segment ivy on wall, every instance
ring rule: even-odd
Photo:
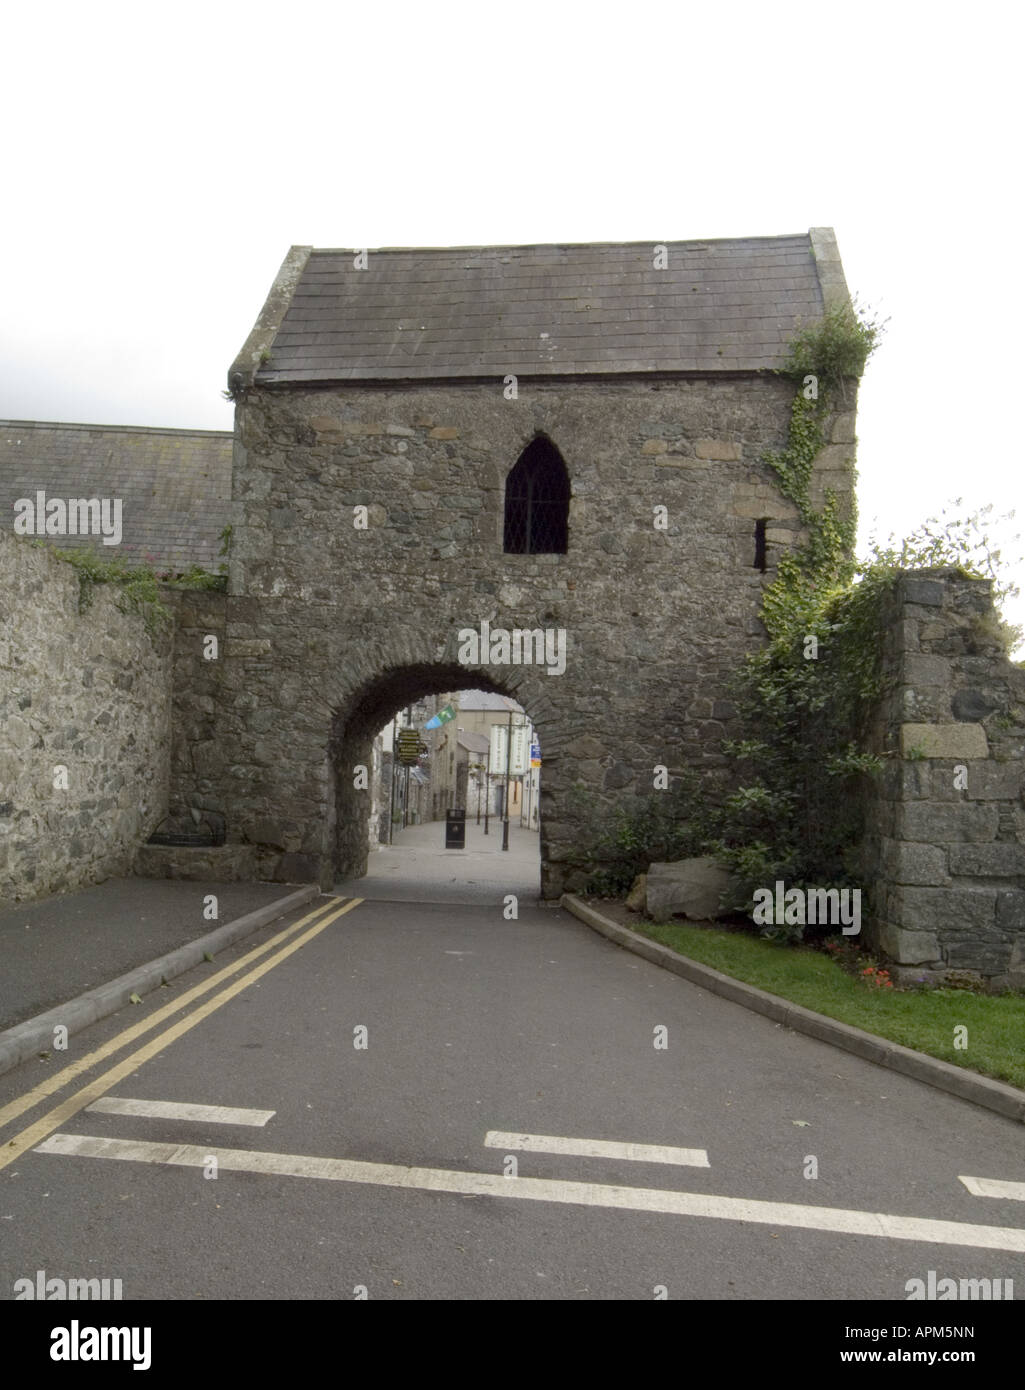
[[[737,909],[751,909],[754,890],[784,880],[788,887],[860,886],[857,855],[862,839],[863,779],[880,768],[881,760],[866,751],[867,721],[882,690],[882,607],[902,571],[942,567],[992,579],[997,603],[1017,590],[1001,579],[1002,555],[990,547],[985,528],[990,508],[968,515],[931,517],[903,542],[873,543],[862,561],[854,559],[855,518],[843,515],[837,493],[827,489],[821,511],[812,506],[811,481],[830,413],[848,403],[849,393],[876,346],[883,326],[851,305],[832,309],[821,322],[797,335],[781,373],[796,385],[785,447],[763,455],[783,494],[796,506],[806,535],[803,543],[781,557],[774,580],[763,592],[762,617],[770,641],[743,660],[731,689],[742,736],[723,744],[738,775],[730,788],[697,793],[690,785],[638,799],[636,809],[618,812],[606,832],[591,885],[598,892],[626,886],[645,863],[664,857],[667,845],[684,854],[712,853],[733,870],[738,887]],[[783,938],[799,937],[804,929],[777,924],[762,931]],[[1002,625],[1006,647],[1010,648],[1022,633]],[[674,821],[670,838],[662,822]]]
[[[812,507],[810,489],[814,460],[824,440],[824,421],[838,397],[846,405],[848,385],[861,375],[885,327],[852,305],[830,310],[821,324],[798,335],[782,372],[797,384],[786,447],[763,457],[776,474],[781,492],[795,504],[806,530],[806,542],[780,559],[775,580],[763,593],[762,617],[770,639],[766,647],[747,656],[734,681],[734,694],[745,736],[724,745],[741,767],[741,784],[724,799],[716,833],[705,845],[736,872],[742,897],[783,878],[789,886],[859,886],[857,855],[863,832],[862,778],[880,769],[882,760],[866,751],[867,721],[882,690],[882,607],[903,571],[941,567],[992,579],[997,604],[1018,591],[1004,579],[1001,553],[990,546],[985,527],[992,507],[967,515],[932,517],[901,543],[871,544],[866,559],[854,559],[855,518],[842,516],[836,493],[828,489],[821,512]],[[1021,631],[1000,623],[1001,634],[1008,652],[1021,637]],[[767,935],[798,937],[804,929],[777,925],[763,930]]]
[[[781,557],[774,580],[763,593],[762,618],[770,639],[767,647],[746,656],[732,686],[744,736],[724,745],[741,769],[741,784],[724,799],[718,831],[708,846],[735,871],[744,897],[781,878],[790,886],[840,886],[853,882],[851,854],[861,839],[858,779],[879,764],[861,748],[865,717],[880,687],[879,600],[886,586],[882,580],[852,587],[858,569],[854,559],[855,517],[842,515],[836,492],[827,489],[822,510],[815,510],[810,496],[814,465],[825,439],[824,424],[835,406],[847,405],[849,384],[861,377],[883,326],[850,304],[841,304],[794,338],[781,374],[796,383],[786,446],[762,457],[776,475],[780,492],[796,506],[807,536],[803,544]],[[779,926],[768,929],[775,934],[799,934],[801,929]]]

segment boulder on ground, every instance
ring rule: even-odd
[[[647,874],[640,874],[636,878],[625,901],[627,910],[637,913],[641,913],[645,910]]]
[[[728,906],[733,879],[729,871],[714,858],[706,856],[671,862],[650,864],[646,879],[646,913],[652,920],[663,921],[677,915],[693,920],[709,920],[728,915],[732,909]]]

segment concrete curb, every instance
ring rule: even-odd
[[[572,894],[563,894],[559,904],[589,926],[621,946],[706,989],[797,1031],[843,1049],[865,1059],[1025,1124],[1025,1091],[973,1073],[815,1012],[716,971],[610,920]]]
[[[303,905],[321,894],[318,885],[310,884],[230,922],[197,939],[80,996],[0,1033],[0,1075],[40,1052],[52,1050],[55,1026],[67,1026],[69,1036],[128,1004],[132,993],[142,995],[190,969],[202,961],[206,953],[214,955],[267,924]]]

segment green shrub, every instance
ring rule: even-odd
[[[817,377],[821,388],[843,390],[845,381],[862,377],[868,360],[877,347],[887,323],[874,317],[871,310],[861,307],[856,298],[850,303],[839,303],[826,310],[822,317],[806,327],[801,328],[791,341],[786,362],[779,370],[781,375],[802,383],[809,374]]]
[[[639,873],[643,873],[650,863],[677,860],[702,853],[709,826],[709,810],[702,806],[700,781],[696,774],[688,772],[673,778],[669,788],[636,797],[632,804],[618,807],[605,817],[589,858],[593,868],[585,891],[608,895],[627,891]]]

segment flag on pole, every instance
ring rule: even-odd
[[[439,728],[451,720],[455,717],[455,712],[450,704],[424,724],[424,730]]]

